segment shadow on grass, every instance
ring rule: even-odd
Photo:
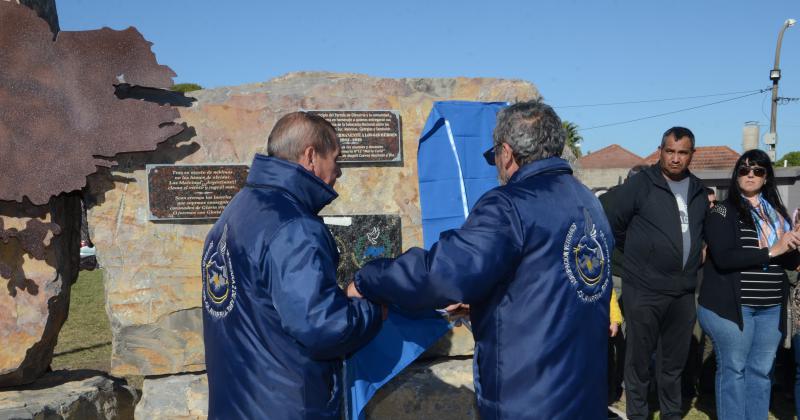
[[[56,353],[52,356],[56,357],[70,354],[77,353],[88,350],[90,350],[112,345],[111,341],[107,341],[109,342],[105,342],[83,347],[77,348],[70,350]]]

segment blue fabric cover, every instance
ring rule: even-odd
[[[233,198],[207,236],[202,259],[203,290],[202,294],[205,355],[209,386],[209,419],[341,419],[342,395],[342,364],[344,357],[371,340],[381,328],[381,308],[364,299],[349,299],[336,283],[336,269],[339,257],[334,240],[317,212],[338,196],[333,189],[298,164],[256,154],[249,173],[246,186]]]
[[[481,419],[601,419],[606,417],[609,302],[612,285],[610,251],[614,245],[612,233],[602,207],[593,193],[573,177],[569,164],[560,158],[553,157],[526,164],[515,173],[506,185],[492,189],[481,197],[462,227],[444,232],[430,250],[411,248],[396,259],[377,259],[365,265],[356,275],[356,286],[365,297],[373,301],[411,311],[439,308],[458,301],[470,304],[472,330],[476,342],[474,380]]]
[[[389,317],[384,322],[379,335],[350,357],[345,364],[345,379],[347,386],[347,411],[349,419],[365,419],[364,409],[379,388],[387,383],[421,355],[429,347],[434,344],[448,331],[452,328],[451,324],[435,312],[430,312],[426,318],[409,317],[390,310]]]
[[[488,190],[498,185],[496,168],[487,164],[482,153],[493,145],[492,135],[496,122],[496,114],[509,104],[502,102],[441,101],[434,104],[421,135],[418,152],[418,169],[424,245],[427,250],[435,243],[441,232],[461,226],[465,220],[459,175],[459,168],[449,138],[445,122],[449,122],[463,176],[468,209],[472,208],[479,198]]]
[[[481,154],[492,145],[492,136],[497,112],[508,104],[458,101],[435,102],[419,140],[418,163],[423,233],[426,248],[430,246],[442,231],[460,226],[465,221],[458,166],[446,128],[445,119],[449,122],[464,178],[468,209],[472,207],[481,195],[498,184],[496,169],[485,162]],[[364,416],[363,410],[377,390],[399,373],[453,327],[436,313],[429,310],[423,315],[417,314],[411,318],[392,311],[377,337],[347,360],[346,373],[349,418],[362,420]]]

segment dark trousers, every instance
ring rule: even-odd
[[[693,293],[674,296],[623,286],[623,298],[627,327],[625,366],[624,373],[627,417],[632,420],[647,418],[649,414],[648,393],[651,378],[650,369],[653,355],[657,350],[656,378],[661,415],[662,419],[681,419],[681,374],[687,359],[694,324],[696,319],[695,298]]]

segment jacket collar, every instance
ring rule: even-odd
[[[271,187],[283,189],[294,197],[315,214],[339,196],[333,188],[325,183],[315,175],[296,163],[260,154],[256,154],[251,165],[247,180],[247,185],[253,187]]]
[[[666,190],[671,192],[666,180],[662,173],[658,163],[656,163],[644,170],[644,171],[654,184]],[[687,176],[689,179],[689,190],[688,192],[689,198],[693,197],[698,191],[702,190],[702,185],[698,178],[689,171],[687,169]]]
[[[520,181],[538,175],[548,173],[561,173],[572,174],[572,169],[567,161],[559,157],[551,157],[545,159],[537,160],[527,164],[518,169],[510,179],[509,184]]]

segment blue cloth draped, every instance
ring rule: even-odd
[[[464,223],[468,212],[485,192],[498,185],[496,169],[485,162],[482,153],[493,145],[492,136],[497,114],[507,103],[490,102],[445,101],[434,104],[419,140],[418,165],[423,234],[425,247],[429,249],[443,231],[459,227]],[[391,380],[452,328],[451,324],[433,311],[427,316],[411,318],[392,311],[378,335],[346,361],[345,370],[347,418],[364,420],[363,410],[379,388]]]
[[[482,154],[493,145],[492,136],[497,113],[508,105],[507,103],[491,102],[444,101],[434,103],[420,139],[418,154],[418,170],[424,244],[426,249],[436,242],[443,231],[460,227],[466,219],[467,213],[484,193],[498,185],[496,168],[487,164]]]

